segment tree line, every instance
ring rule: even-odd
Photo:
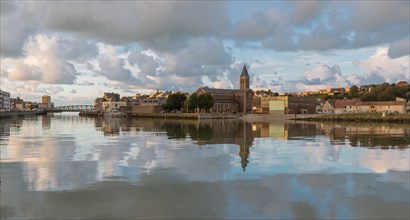
[[[402,98],[406,100],[410,100],[410,85],[399,87],[394,84],[384,83],[379,85],[373,85],[366,89],[364,88],[360,88],[355,85],[351,87],[349,92],[339,94],[329,95],[309,95],[312,97],[320,98],[324,100],[334,99],[338,100],[348,98],[346,99],[351,99],[356,98],[362,101],[395,101],[397,97]]]
[[[188,98],[184,93],[180,92],[170,94],[167,99],[166,102],[162,107],[167,111],[176,111],[191,112],[195,112],[196,110],[201,111],[199,110],[208,111],[213,106],[214,102],[213,96],[211,94],[207,93],[199,94],[199,95],[195,93],[191,94]]]

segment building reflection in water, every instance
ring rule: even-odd
[[[260,157],[261,149],[255,149],[255,139],[268,140],[273,139],[278,140],[282,143],[295,140],[302,140],[303,148],[306,152],[327,151],[318,153],[325,158],[331,158],[336,162],[340,156],[340,148],[327,145],[323,142],[330,141],[331,145],[367,147],[408,147],[410,142],[408,127],[397,125],[377,125],[308,123],[301,122],[279,123],[249,123],[238,120],[214,120],[192,121],[148,119],[93,118],[70,116],[56,115],[52,116],[40,116],[40,120],[30,119],[1,122],[2,156],[2,162],[24,162],[24,177],[31,190],[39,191],[68,190],[116,176],[121,176],[136,181],[142,172],[160,167],[178,167],[179,171],[199,180],[214,178],[223,178],[224,173],[230,172],[231,166],[229,152],[235,155],[235,167],[241,167],[244,172],[251,167],[260,165],[252,163],[252,159],[280,160],[272,155]],[[211,147],[218,145],[216,149],[199,152],[188,148],[192,143],[200,147]],[[371,158],[364,158],[363,164],[369,167],[375,166],[376,161]],[[40,130],[51,126],[66,130],[60,134],[50,131],[52,129]],[[198,167],[186,166],[190,158],[196,162]],[[394,166],[386,163],[378,170],[387,170]],[[238,148],[228,147],[230,151],[223,151],[222,147],[235,144]],[[25,140],[16,135],[3,136],[14,133],[28,136]],[[23,123],[33,123],[38,127],[22,126]],[[406,168],[406,164],[396,164],[398,168]],[[209,165],[209,161],[221,163],[214,166]],[[175,149],[181,143],[185,148]],[[315,142],[303,141],[317,138]],[[267,163],[266,167],[272,169],[272,165]],[[323,144],[319,148],[314,145]],[[99,131],[105,135],[98,135]],[[252,158],[251,151],[255,151]],[[273,148],[275,145],[266,145]],[[187,159],[183,157],[192,157]]]
[[[44,114],[46,115],[41,115],[42,127],[43,128],[50,128],[51,120],[52,115],[50,114]]]
[[[375,123],[341,123],[337,124],[331,123],[321,123],[320,128],[330,139],[332,144],[341,145],[349,145],[353,147],[379,147],[383,149],[396,148],[408,148],[410,144],[410,127],[399,124]]]

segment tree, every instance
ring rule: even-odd
[[[165,107],[168,110],[180,110],[183,106],[183,104],[186,99],[186,98],[185,94],[181,93],[182,92],[178,92],[176,93],[170,94],[167,99]]]
[[[203,93],[198,96],[198,107],[202,109],[208,110],[209,109],[213,106],[214,102],[213,96],[211,94],[207,93]]]
[[[188,109],[193,110],[197,108],[198,106],[198,95],[196,93],[192,93],[194,94],[191,94],[187,101],[188,101]]]

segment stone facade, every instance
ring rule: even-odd
[[[252,101],[254,92],[249,88],[249,76],[247,72],[246,66],[244,66],[240,77],[240,81],[241,89],[220,89],[210,88],[206,86],[198,89],[195,93],[199,95],[199,94],[208,93],[212,95],[214,100],[214,104],[211,110],[212,112],[243,113],[247,113],[252,111]]]

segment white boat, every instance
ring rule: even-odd
[[[127,115],[126,114],[115,109],[113,109],[109,111],[105,111],[104,113],[104,117],[127,117]]]

